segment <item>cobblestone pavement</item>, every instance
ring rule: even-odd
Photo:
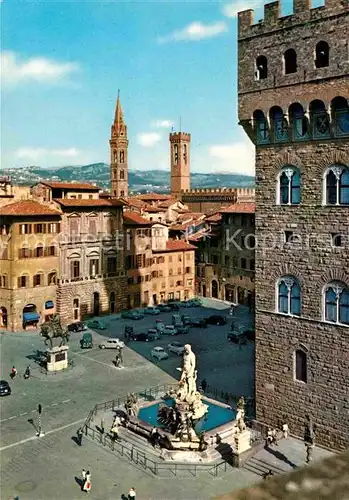
[[[92,491],[90,497],[94,499],[109,499],[120,498],[133,485],[139,491],[137,499],[185,499],[208,498],[248,484],[260,478],[256,473],[246,470],[231,470],[223,476],[214,480],[207,474],[181,481],[174,475],[165,480],[156,478],[87,439],[80,448],[73,439],[89,411],[96,403],[108,400],[160,384],[171,383],[178,377],[179,358],[175,355],[170,355],[168,360],[155,363],[150,360],[150,351],[153,345],[166,346],[174,337],[163,337],[160,342],[146,343],[131,343],[124,350],[124,369],[118,370],[113,365],[114,351],[98,349],[98,345],[103,337],[120,336],[126,324],[132,324],[136,331],[145,331],[155,323],[155,317],[147,317],[140,322],[124,321],[111,316],[104,319],[109,327],[102,335],[93,331],[94,347],[89,350],[80,350],[79,341],[81,334],[73,334],[69,346],[69,358],[75,362],[71,370],[55,375],[46,375],[41,372],[32,358],[36,350],[45,350],[42,340],[36,332],[0,335],[1,349],[1,379],[9,379],[9,373],[13,364],[19,371],[16,380],[11,381],[12,395],[1,399],[0,419],[1,431],[0,441],[1,463],[1,500],[17,496],[22,500],[61,499],[68,500],[78,498],[82,495],[77,482],[82,467],[92,469]],[[253,394],[253,345],[247,345],[240,348],[227,342],[227,335],[230,325],[221,327],[216,326],[205,329],[192,329],[188,335],[175,338],[179,341],[192,344],[198,362],[199,380],[205,377],[210,385],[229,392],[248,396]],[[212,301],[208,307],[185,309],[180,313],[196,316],[206,316],[221,308],[223,314],[228,314],[227,305]],[[43,406],[42,425],[45,435],[42,439],[35,436],[37,423],[37,406],[39,402]],[[238,312],[238,323],[248,326],[250,321],[246,309],[240,308]],[[32,377],[28,380],[23,380],[23,372],[29,363],[32,368]],[[161,318],[167,323],[171,323],[171,314],[162,314]]]

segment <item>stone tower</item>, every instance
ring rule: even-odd
[[[171,195],[179,199],[181,191],[188,190],[190,189],[190,142],[191,138],[190,134],[182,132],[170,133],[169,137],[170,141],[171,169]]]
[[[125,124],[119,94],[118,95],[114,121],[111,127],[110,152],[111,184],[111,197],[113,198],[128,197],[128,150],[127,127]]]
[[[349,259],[348,255],[349,187],[349,82],[348,73],[349,5],[347,0],[325,0],[325,6],[311,9],[309,0],[294,0],[294,13],[280,18],[280,3],[276,1],[265,6],[264,20],[253,25],[253,10],[240,12],[238,16],[238,54],[239,62],[238,101],[240,123],[256,147],[256,273],[255,277],[256,299],[256,385],[256,415],[258,420],[275,427],[286,421],[293,433],[303,436],[305,422],[308,416],[312,417],[316,426],[316,442],[338,449],[349,446]]]

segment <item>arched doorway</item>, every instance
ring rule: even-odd
[[[216,280],[212,280],[211,287],[211,294],[213,298],[218,298],[218,284]]]
[[[0,328],[7,328],[8,322],[7,309],[4,307],[0,307]]]
[[[75,298],[73,301],[73,315],[74,321],[76,321],[80,320],[80,303],[78,298]]]
[[[204,283],[202,286],[202,293],[203,297],[206,297],[206,286]]]
[[[113,290],[110,294],[109,301],[109,310],[110,314],[114,314],[116,310],[115,296],[115,292]]]
[[[93,297],[93,312],[94,316],[99,316],[100,312],[100,295],[98,292],[94,292]]]
[[[28,326],[32,326],[36,328],[40,319],[40,315],[37,313],[37,309],[35,304],[27,304],[23,309],[23,327],[24,329],[28,327]]]
[[[241,287],[238,287],[238,304],[243,305],[245,305],[245,289]]]
[[[234,287],[231,286],[233,285],[226,285],[225,288],[225,300],[230,302],[234,302],[235,291]]]

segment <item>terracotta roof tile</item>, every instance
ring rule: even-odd
[[[47,180],[49,181],[41,181],[36,184],[43,184],[54,189],[72,190],[74,189],[92,191],[99,191],[101,188],[98,186],[93,185],[89,183],[67,182],[61,182],[51,181]]]
[[[238,203],[228,206],[221,210],[221,213],[255,213],[255,203],[249,202],[245,202],[247,203]]]
[[[123,200],[100,199],[77,199],[57,198],[59,199],[54,199],[54,201],[65,207],[105,207],[121,207],[127,204]]]
[[[169,199],[164,201],[159,204],[159,207],[164,208],[168,208],[172,205],[176,203],[177,200],[178,202],[178,200],[171,198]]]
[[[144,209],[145,212],[153,213],[164,212],[164,210],[165,209],[161,208],[154,206],[148,206],[144,207]]]
[[[215,213],[211,215],[206,217],[205,220],[205,221],[210,222],[219,222],[222,218],[222,217],[221,213]]]
[[[10,215],[25,216],[56,215],[61,216],[60,212],[46,205],[41,204],[36,201],[32,200],[22,200],[0,207],[0,216]]]
[[[183,251],[196,250],[196,247],[182,240],[168,240],[166,243],[166,249],[160,250],[153,250],[153,252],[162,252],[179,251]]]
[[[150,226],[154,223],[146,219],[137,213],[128,211],[123,214],[124,223],[128,225],[146,225]]]

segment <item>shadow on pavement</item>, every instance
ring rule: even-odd
[[[265,447],[266,451],[267,451],[274,456],[279,460],[282,461],[287,464],[291,467],[293,468],[297,468],[297,465],[292,462],[282,453],[276,450],[269,447]]]

